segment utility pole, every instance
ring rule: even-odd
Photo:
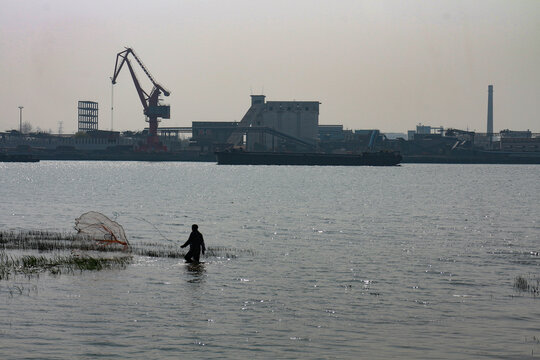
[[[21,106],[18,106],[18,107],[20,111],[20,129],[19,131],[21,135],[22,133],[22,109],[25,107]]]
[[[113,109],[114,93],[114,81],[111,85],[111,131],[113,131],[113,117],[114,111],[113,113],[114,107]],[[112,76],[111,78],[110,76],[111,81],[113,80]]]

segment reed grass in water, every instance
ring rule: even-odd
[[[0,281],[14,275],[21,275],[32,276],[44,272],[48,272],[52,274],[59,274],[63,272],[86,271],[84,270],[95,271],[116,268],[125,268],[132,260],[133,255],[167,258],[183,258],[186,252],[177,245],[153,243],[139,243],[126,249],[123,245],[111,243],[107,244],[100,243],[88,238],[81,237],[76,234],[42,231],[0,231]],[[253,251],[218,246],[206,248],[205,256],[210,257],[232,259],[241,254],[254,255]],[[29,255],[14,256],[7,254],[5,250],[36,250],[41,253],[64,252],[70,252],[70,255],[39,256]],[[91,252],[96,255],[85,254],[80,256],[80,251]]]
[[[535,297],[540,295],[540,280],[531,278],[532,277],[527,278],[521,275],[514,278],[514,289],[520,292],[525,292],[529,293]]]
[[[123,251],[135,255],[152,257],[175,258],[181,258],[185,255],[186,251],[180,248],[179,244],[175,246],[170,244],[150,243],[139,243],[132,245],[126,250],[122,245],[111,243],[107,244],[99,243],[88,238],[81,237],[76,234],[42,231],[0,231],[0,249],[35,250],[42,252],[83,250],[84,251],[113,252]],[[217,247],[208,247],[205,254],[207,257],[230,258],[236,258],[239,254],[254,255],[252,250],[239,249],[227,247],[215,246]]]
[[[125,268],[132,260],[132,256],[124,254],[119,256],[107,257],[101,257],[86,255],[73,254],[65,256],[61,255],[47,256],[39,256],[29,255],[18,256],[7,255],[4,251],[0,253],[0,280],[8,280],[11,276],[20,275],[30,276],[45,272],[49,272],[50,274],[73,273],[76,271],[96,271],[106,269]]]

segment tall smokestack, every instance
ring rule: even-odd
[[[487,124],[487,131],[488,135],[492,135],[493,133],[493,85],[489,85],[488,88],[488,103]]]

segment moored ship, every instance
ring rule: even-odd
[[[238,150],[230,150],[226,151],[215,152],[217,163],[221,165],[300,165],[323,166],[394,166],[399,164],[403,157],[397,152],[388,151],[372,152],[365,152],[357,154],[339,154],[317,153],[300,153],[266,152],[250,152]]]

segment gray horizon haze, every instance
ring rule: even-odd
[[[234,0],[230,1],[131,1],[123,0],[83,2],[63,0],[33,1],[0,0],[0,59],[1,103],[0,131],[19,128],[19,105],[23,105],[23,120],[38,128],[56,133],[61,120],[65,134],[77,130],[77,100],[99,101],[99,129],[111,130],[111,82],[116,56],[126,46],[133,48],[158,82],[172,92],[163,102],[171,105],[171,119],[162,121],[159,126],[191,126],[191,121],[240,121],[250,104],[250,95],[263,93],[270,100],[298,100],[321,101],[319,124],[341,124],[348,129],[379,129],[384,132],[405,132],[419,123],[486,132],[488,85],[494,85],[494,128],[496,132],[504,129],[540,131],[540,1],[528,0],[429,1],[421,0],[263,1]],[[147,126],[129,71],[124,67],[114,88],[114,130],[139,130]],[[146,91],[152,88],[139,70],[138,75]]]

